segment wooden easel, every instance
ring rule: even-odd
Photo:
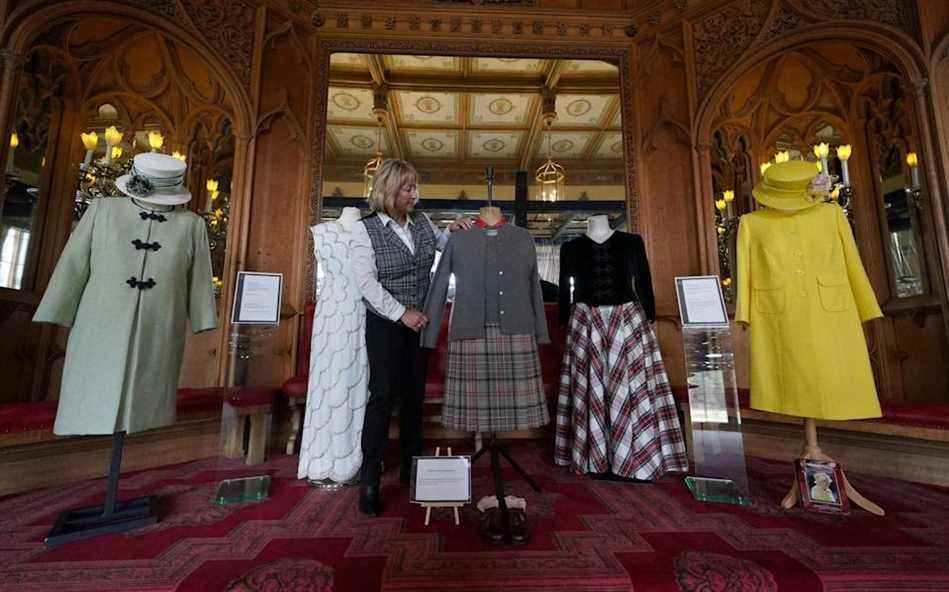
[[[465,503],[459,502],[421,502],[418,504],[426,509],[424,525],[429,526],[431,513],[432,508],[445,508],[443,507],[453,508],[454,516],[454,522],[456,526],[460,525],[459,512],[459,508],[463,507]],[[436,457],[440,456],[440,447],[436,447],[435,452]],[[447,456],[452,456],[452,451],[450,447],[447,450]]]
[[[835,461],[822,451],[818,444],[816,420],[812,418],[804,418],[805,432],[805,446],[799,458],[805,460]],[[869,512],[879,516],[885,515],[884,509],[866,498],[853,487],[847,479],[845,474],[841,470],[845,491],[851,502]],[[800,500],[799,489],[796,482],[791,484],[791,489],[781,502],[781,506],[785,509],[792,509]]]

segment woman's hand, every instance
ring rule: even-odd
[[[426,326],[428,322],[428,318],[424,314],[419,311],[411,309],[406,309],[400,320],[405,326],[417,332]]]
[[[457,219],[448,227],[449,231],[453,232],[459,230],[468,230],[472,228],[474,224],[470,218],[462,217]]]

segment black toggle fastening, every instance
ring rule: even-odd
[[[136,288],[140,290],[146,289],[150,289],[156,285],[156,283],[153,278],[150,278],[146,281],[139,281],[136,277],[132,276],[126,282],[132,289]]]
[[[149,212],[140,212],[140,218],[143,220],[154,220],[160,222],[164,222],[168,219],[162,215]]]
[[[157,241],[152,243],[144,242],[139,239],[136,239],[130,242],[135,246],[136,250],[150,250],[157,251],[162,247]]]

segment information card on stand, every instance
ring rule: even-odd
[[[440,502],[454,502],[469,503],[471,499],[470,474],[471,466],[470,456],[451,456],[449,457],[415,457],[414,462],[412,497],[411,501],[417,503]]]
[[[681,319],[684,327],[727,327],[729,323],[718,276],[689,276],[675,278]]]
[[[274,325],[279,324],[281,303],[283,274],[277,273],[247,272],[242,271],[238,273],[235,297],[231,320],[232,324],[259,324]]]

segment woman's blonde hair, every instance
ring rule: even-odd
[[[373,178],[372,188],[368,200],[370,209],[374,212],[382,212],[393,218],[395,213],[395,197],[406,182],[418,182],[418,174],[414,166],[404,160],[396,159],[387,159],[380,165]]]

